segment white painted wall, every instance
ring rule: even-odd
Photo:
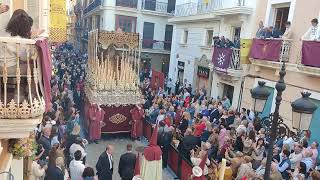
[[[178,74],[177,67],[178,61],[185,62],[185,70],[184,79],[187,79],[188,83],[193,84],[194,68],[194,62],[196,58],[201,59],[202,55],[206,55],[209,59],[212,55],[212,51],[210,50],[204,49],[205,42],[207,29],[211,29],[214,31],[214,35],[219,35],[219,22],[205,22],[199,23],[193,22],[195,23],[188,23],[174,26],[173,39],[173,43],[171,51],[170,65],[169,72],[169,77],[173,79],[173,81],[177,81],[177,72]],[[183,34],[185,30],[188,30],[188,39],[186,45],[181,45],[182,37],[183,39]],[[177,58],[177,54],[179,54],[179,58]]]
[[[101,26],[102,30],[115,31],[116,15],[119,15],[137,17],[137,23],[136,32],[140,33],[140,34],[142,38],[143,32],[143,28],[144,22],[150,22],[155,24],[154,36],[154,40],[164,41],[165,33],[165,28],[168,23],[168,16],[160,16],[156,14],[150,14],[142,13],[140,10],[141,5],[143,0],[139,0],[138,3],[138,9],[137,11],[127,10],[123,10],[115,8],[116,1],[115,0],[107,1],[106,0],[103,2],[104,8],[100,13],[100,16],[103,17],[103,23],[101,23]],[[162,0],[160,1],[166,3],[169,1],[167,0]],[[127,8],[123,8],[121,9],[125,9]]]

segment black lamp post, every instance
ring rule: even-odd
[[[274,144],[277,134],[278,125],[279,113],[279,108],[281,103],[282,97],[282,92],[285,90],[286,86],[284,82],[284,77],[286,73],[285,70],[285,62],[283,62],[280,72],[279,71],[280,78],[276,84],[275,88],[276,88],[277,92],[276,101],[276,105],[271,124],[271,129],[270,140],[268,149],[267,154],[267,159],[266,168],[264,176],[264,180],[269,180],[270,178],[271,167],[273,152],[273,148]],[[251,94],[254,102],[254,111],[257,113],[262,112],[268,97],[270,93],[266,87],[264,87],[265,82],[259,82],[259,86],[251,90]]]
[[[298,99],[291,103],[293,115],[292,113],[292,124],[293,128],[298,130],[298,134],[299,134],[304,130],[308,130],[310,126],[313,112],[317,109],[317,107],[312,101],[309,97],[310,97],[311,93],[307,92],[303,92],[301,93],[302,97]]]
[[[253,110],[256,115],[259,113],[263,112],[264,107],[269,96],[271,94],[266,86],[264,81],[258,81],[258,86],[250,90],[253,101]]]
[[[285,62],[282,63],[281,69],[279,73],[280,77],[275,87],[277,91],[276,101],[276,105],[274,113],[269,115],[272,116],[271,121],[270,140],[268,149],[267,153],[267,157],[266,168],[264,176],[264,180],[269,180],[270,178],[271,167],[273,152],[273,148],[279,127],[279,123],[282,123],[281,117],[279,115],[279,109],[281,102],[282,98],[282,94],[286,87],[284,80],[284,76],[286,75],[285,66]],[[293,113],[292,116],[293,128],[298,130],[298,134],[303,130],[308,130],[311,123],[312,116],[313,112],[317,109],[317,106],[311,101],[309,97],[312,94],[308,92],[302,92],[302,97],[296,100],[291,104]],[[255,88],[251,89],[251,95],[253,99],[254,111],[257,113],[262,112],[265,105],[267,99],[270,94],[268,90],[264,85],[265,83],[259,81],[259,86]]]

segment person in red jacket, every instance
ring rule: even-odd
[[[195,124],[194,127],[194,135],[198,140],[198,144],[197,144],[200,148],[201,144],[201,136],[202,134],[206,128],[206,124],[207,118],[205,117],[204,116],[199,124]]]
[[[194,134],[196,137],[200,137],[205,129],[206,128],[206,124],[207,118],[205,117],[204,116],[199,124],[195,124],[194,127]]]

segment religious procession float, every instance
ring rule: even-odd
[[[94,31],[89,32],[88,49],[88,61],[87,74],[85,86],[85,95],[86,93],[85,108],[86,116],[88,127],[88,131],[98,131],[102,125],[101,133],[111,133],[130,132],[131,128],[130,122],[131,118],[130,110],[136,105],[142,103],[141,93],[139,87],[139,76],[140,48],[139,35],[135,33],[127,33],[120,30],[113,32],[93,30]],[[97,136],[99,136],[99,132],[97,132]],[[95,132],[91,135],[94,136]]]

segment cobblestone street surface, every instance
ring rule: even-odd
[[[114,145],[115,150],[113,155],[114,159],[114,167],[113,180],[121,180],[121,179],[118,173],[118,168],[119,160],[121,155],[126,152],[126,145],[131,142],[134,148],[138,146],[143,146],[147,145],[147,142],[143,141],[133,141],[126,136],[122,135],[104,135],[104,136],[103,140],[99,141],[99,145],[94,143],[88,145],[87,150],[87,154],[88,152],[87,158],[86,165],[95,168],[96,163],[101,153],[104,151],[107,144],[111,144]],[[171,170],[164,169],[163,174],[163,180],[170,180],[174,179],[174,175]]]

